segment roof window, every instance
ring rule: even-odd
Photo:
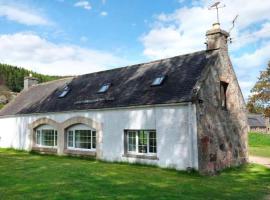
[[[160,76],[159,76],[154,79],[151,85],[152,86],[157,86],[161,85],[164,81],[165,77],[164,75]]]
[[[98,93],[105,93],[107,90],[108,92],[108,90],[111,85],[110,83],[105,83],[107,84],[103,84],[98,91]]]
[[[59,94],[58,97],[61,98],[65,97],[69,92],[70,90],[69,86],[66,85]]]

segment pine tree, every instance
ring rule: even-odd
[[[32,71],[21,68],[18,67],[5,64],[0,64],[0,85],[6,85],[11,91],[16,92],[20,92],[23,88],[24,77],[30,75],[28,74],[33,74],[34,77],[38,78],[40,83],[49,81],[54,80],[60,78],[59,76],[51,76],[39,74]]]

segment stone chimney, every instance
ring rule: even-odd
[[[206,32],[206,36],[207,40],[206,44],[207,46],[207,50],[211,50],[220,49],[227,51],[228,51],[228,41],[229,33],[225,31],[220,28],[220,24],[218,23],[214,23],[211,29]]]
[[[32,86],[39,84],[38,83],[38,79],[34,77],[33,78],[31,73],[29,76],[25,77],[24,78],[24,90],[26,90]]]

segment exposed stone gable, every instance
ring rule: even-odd
[[[244,99],[242,94],[228,54],[224,49],[217,49],[218,58],[213,68],[208,69],[208,73],[204,77],[197,95],[197,111],[198,133],[199,170],[205,174],[213,174],[227,167],[236,166],[246,162],[248,154],[247,149],[247,129],[248,131],[246,112]],[[220,83],[222,81],[228,83],[226,94],[227,100],[227,108],[225,111],[221,105],[221,97],[220,92],[221,88]]]

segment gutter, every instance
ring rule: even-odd
[[[87,112],[91,112],[95,111],[96,112],[103,111],[120,110],[131,109],[150,108],[164,107],[181,106],[187,106],[191,101],[189,102],[184,102],[165,104],[158,104],[150,105],[132,106],[121,107],[107,108],[92,109],[76,110],[63,111],[53,112],[34,113],[25,114],[21,114],[5,115],[0,116],[0,119],[5,118],[17,117],[32,116],[46,115],[55,114],[74,113]]]

